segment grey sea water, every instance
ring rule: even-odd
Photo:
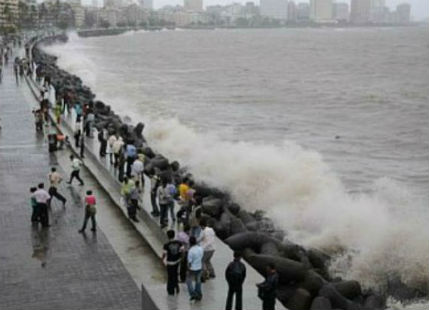
[[[429,32],[426,26],[398,28],[219,30],[131,32],[118,36],[81,39],[72,34],[68,44],[48,47],[47,51],[60,57],[58,62],[61,67],[80,76],[102,100],[123,116],[129,115],[135,122],[142,120],[147,123],[147,134],[156,148],[168,156],[188,165],[196,175],[211,184],[229,190],[237,201],[248,209],[264,208],[289,234],[289,238],[302,244],[335,252],[338,247],[347,247],[347,251],[333,263],[332,271],[344,277],[358,279],[366,286],[382,286],[388,274],[399,273],[405,283],[420,287],[427,283],[429,254],[429,214]]]
[[[429,31],[425,28],[391,28],[359,29],[295,29],[138,32],[115,37],[104,37],[81,40],[76,43],[73,53],[83,53],[96,67],[94,82],[100,97],[121,102],[134,110],[146,114],[178,117],[184,124],[204,130],[221,132],[223,139],[254,141],[274,144],[285,139],[294,140],[306,147],[319,151],[338,173],[352,191],[368,190],[372,180],[382,177],[390,177],[402,182],[429,201],[429,61]]]

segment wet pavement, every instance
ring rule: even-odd
[[[122,249],[112,244],[103,232],[109,225],[106,215],[100,212],[99,221],[99,228],[96,235],[89,231],[84,235],[77,233],[83,221],[83,210],[81,198],[85,189],[78,186],[69,187],[62,183],[59,190],[68,200],[65,210],[57,200],[53,202],[50,217],[51,227],[47,229],[34,226],[30,223],[31,209],[29,202],[29,188],[41,182],[47,182],[47,175],[51,167],[65,161],[68,155],[67,151],[60,152],[55,156],[50,156],[47,150],[47,143],[43,134],[35,134],[34,121],[31,111],[36,101],[29,100],[30,93],[24,81],[17,87],[13,74],[11,64],[4,68],[3,80],[0,89],[0,169],[0,310],[41,309],[45,310],[54,309],[141,309],[140,292],[136,281],[130,274],[127,268],[133,263],[131,259],[123,259],[116,253]],[[137,251],[144,251],[144,245],[134,242],[133,249]],[[61,167],[57,166],[60,173],[66,174]],[[123,249],[121,253],[128,253],[131,249]]]

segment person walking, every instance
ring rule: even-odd
[[[83,225],[81,229],[80,228],[79,233],[83,233],[85,231],[89,218],[91,218],[92,226],[91,231],[96,232],[96,221],[95,217],[96,213],[96,199],[91,190],[86,191],[86,196],[84,200],[85,206],[85,213]]]
[[[196,301],[200,301],[202,298],[201,280],[202,264],[202,260],[204,251],[203,251],[202,247],[197,244],[196,238],[192,236],[190,239],[190,247],[187,258],[188,264],[188,273],[186,281],[191,302]],[[195,282],[195,285],[192,284]]]
[[[41,225],[46,228],[50,226],[49,223],[48,202],[51,198],[49,194],[44,188],[44,183],[40,183],[38,186],[38,189],[34,192],[33,196],[35,199],[37,204],[37,208],[39,213]]]
[[[71,184],[72,184],[73,179],[75,178],[79,181],[81,186],[85,185],[84,184],[83,180],[81,179],[79,174],[80,172],[80,168],[82,164],[82,163],[79,159],[74,157],[74,155],[70,155],[70,159],[72,163],[72,170],[69,181],[66,183]]]
[[[160,223],[161,229],[167,226],[168,224],[168,210],[172,208],[174,208],[174,197],[176,189],[175,187],[166,180],[162,180],[161,182],[161,186],[158,187],[157,192],[158,200],[160,208]]]
[[[242,303],[242,286],[245,280],[246,276],[246,269],[245,265],[241,261],[241,254],[238,252],[234,252],[234,259],[227,267],[225,271],[225,277],[228,284],[228,293],[227,297],[225,310],[232,310],[233,299],[235,294],[235,310],[243,310]]]
[[[201,219],[200,224],[202,231],[200,237],[200,244],[204,250],[203,263],[203,272],[202,277],[203,281],[207,280],[211,278],[215,278],[215,273],[212,263],[211,265],[211,260],[214,254],[215,250],[215,233],[213,229],[207,225],[206,219]]]
[[[49,201],[49,207],[51,206],[51,202],[54,197],[61,201],[63,205],[64,208],[67,201],[65,197],[61,195],[58,191],[58,187],[62,180],[62,176],[57,172],[55,167],[51,167],[51,171],[48,175],[48,179],[50,183],[49,193],[51,197]]]
[[[258,296],[262,301],[262,310],[275,310],[276,293],[279,281],[279,277],[274,264],[270,262],[267,267],[267,274],[266,279],[264,282],[257,284],[258,292]]]
[[[175,239],[175,230],[168,230],[167,233],[168,241],[163,247],[162,261],[163,261],[167,268],[167,291],[169,295],[178,294],[180,290],[178,283],[178,270],[181,259],[181,254],[183,251],[183,246],[181,242]]]

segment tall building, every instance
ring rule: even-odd
[[[351,0],[351,5],[350,20],[352,23],[359,24],[364,24],[369,22],[370,21],[371,1],[372,0]]]
[[[184,0],[184,6],[185,10],[190,11],[199,12],[203,11],[203,0]]]
[[[310,19],[315,22],[327,22],[332,21],[332,0],[310,0]]]
[[[288,4],[287,16],[287,20],[290,22],[296,22],[297,20],[297,7],[294,1],[289,1]]]
[[[83,26],[85,17],[85,13],[83,8],[81,4],[81,0],[69,0],[68,2],[73,12],[74,19],[75,25],[77,28],[81,28]]]
[[[396,14],[397,22],[402,24],[406,24],[410,22],[410,14],[411,8],[410,4],[406,3],[405,3],[398,5],[396,8]]]
[[[310,17],[310,7],[308,3],[298,3],[297,10],[297,21],[302,22],[308,22]]]
[[[288,16],[287,9],[288,11],[288,1],[286,0],[261,0],[260,3],[260,12],[261,16],[263,16],[275,19],[286,21]]]
[[[349,19],[349,5],[346,3],[333,3],[333,19],[337,20],[338,21],[348,21]]]
[[[18,0],[0,0],[0,27],[4,27],[15,26],[17,22],[18,14]]]
[[[385,7],[386,6],[385,2],[387,1],[384,0],[371,0],[371,1],[370,5],[372,10],[372,8],[376,8]]]

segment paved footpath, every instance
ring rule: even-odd
[[[35,309],[40,310],[109,309],[114,310],[141,309],[140,292],[136,281],[129,273],[129,266],[137,263],[118,256],[117,248],[124,253],[128,251],[145,251],[144,245],[134,240],[130,248],[121,250],[121,241],[113,245],[106,236],[120,228],[108,229],[113,219],[102,219],[107,216],[101,212],[98,232],[94,234],[89,231],[84,235],[77,233],[83,219],[83,210],[81,198],[85,189],[78,186],[69,187],[62,183],[59,190],[67,199],[67,205],[64,210],[59,202],[53,202],[50,220],[52,226],[48,229],[33,227],[30,222],[31,210],[29,203],[29,188],[43,181],[47,183],[47,174],[51,167],[62,161],[68,156],[67,150],[54,155],[49,155],[44,135],[35,133],[31,102],[28,88],[24,81],[18,86],[16,85],[11,64],[4,69],[3,81],[0,88],[0,169],[0,310],[24,310]],[[90,186],[97,186],[89,180]],[[57,168],[64,175],[64,170]]]

